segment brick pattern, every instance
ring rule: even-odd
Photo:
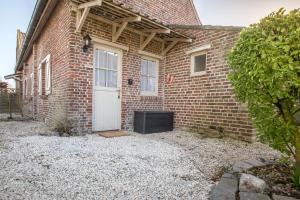
[[[33,110],[34,108],[33,97],[31,94],[31,88],[33,84],[31,80],[31,75],[33,71],[34,60],[33,59],[33,55],[31,54],[28,58],[24,65],[22,72],[22,98],[23,110],[23,114],[30,117],[33,117]],[[26,85],[25,83],[26,80]]]
[[[83,37],[86,33],[102,39],[111,40],[112,28],[111,26],[90,18],[88,18],[83,28],[83,34],[75,34],[75,13],[72,13],[72,25],[71,30],[72,34],[71,53],[71,58],[70,73],[74,76],[73,83],[74,92],[70,96],[70,105],[69,115],[72,120],[76,122],[81,130],[91,131],[92,125],[93,78],[93,48],[90,48],[87,53],[82,52],[83,41]],[[120,37],[118,43],[129,46],[130,50],[128,52],[123,51],[122,69],[121,104],[122,109],[121,112],[122,119],[121,124],[123,129],[132,129],[133,119],[133,112],[136,110],[162,110],[163,106],[163,91],[164,63],[160,61],[159,72],[159,85],[158,96],[149,98],[140,95],[140,80],[141,66],[140,68],[141,56],[137,53],[138,50],[140,39],[138,35],[132,32],[124,31]],[[147,51],[158,53],[162,47],[158,42],[152,41],[146,48]],[[128,79],[133,79],[133,85],[128,85]]]
[[[139,35],[125,30],[118,39],[118,43],[128,46],[130,51],[123,51],[122,70],[121,105],[122,129],[131,130],[133,126],[133,111],[138,110],[167,110],[175,112],[175,124],[177,128],[190,128],[197,127],[206,128],[212,125],[223,127],[226,133],[234,137],[245,140],[251,140],[253,135],[253,128],[245,108],[236,102],[233,92],[227,77],[229,70],[226,60],[226,54],[238,36],[238,32],[225,30],[177,30],[197,38],[190,44],[181,43],[175,46],[159,64],[159,81],[158,96],[148,97],[141,95],[140,89],[141,57],[138,53],[140,42]],[[62,116],[68,118],[72,123],[77,132],[92,132],[93,103],[93,48],[89,49],[87,53],[83,52],[83,37],[87,34],[106,40],[111,40],[112,26],[88,17],[83,27],[81,34],[75,33],[76,13],[71,11],[68,0],[61,0],[57,5],[43,31],[35,43],[31,54],[26,62],[34,65],[35,88],[32,102],[26,107],[32,107],[29,111],[35,118],[45,121],[50,125],[54,125]],[[191,58],[184,51],[203,45],[211,42],[212,48],[207,51],[207,72],[205,76],[190,77]],[[38,96],[38,86],[37,70],[39,64],[49,54],[51,55],[52,93],[47,96]],[[162,48],[161,43],[153,40],[144,50],[159,54]],[[167,74],[174,75],[175,79],[171,85],[164,82]],[[29,74],[24,66],[23,71],[23,78],[26,78]],[[133,79],[133,85],[128,85],[128,79]],[[182,23],[194,23],[187,21]]]
[[[70,32],[69,28],[70,24],[70,14],[69,1],[65,0],[61,0],[58,4],[52,14],[43,30],[33,46],[31,54],[25,62],[29,65],[23,68],[23,79],[29,78],[31,73],[32,65],[34,65],[34,92],[33,96],[27,97],[23,100],[30,99],[30,103],[28,105],[24,105],[25,112],[30,112],[30,116],[46,122],[50,125],[54,125],[55,121],[63,115],[67,116],[68,88],[69,76],[68,72],[69,60],[69,54]],[[38,94],[38,66],[49,53],[51,55],[52,93],[48,96]],[[28,89],[31,91],[31,84]]]
[[[192,0],[115,0],[115,2],[123,3],[126,7],[132,8],[138,12],[149,16],[149,17],[157,20],[165,24],[170,24],[193,25],[199,25],[199,22],[197,14],[193,6]]]
[[[175,121],[177,128],[181,127],[188,128],[201,128],[206,129],[210,126],[220,127],[224,128],[225,132],[231,136],[240,139],[250,141],[253,139],[254,131],[245,106],[239,104],[236,100],[231,85],[227,78],[230,69],[226,61],[227,54],[240,34],[236,31],[206,30],[188,30],[183,32],[196,38],[194,42],[188,45],[182,44],[177,45],[167,56],[166,63],[166,73],[176,76],[173,84],[167,84],[165,88],[165,106],[166,110],[175,111],[176,115]],[[211,47],[207,52],[207,63],[206,74],[201,76],[191,76],[191,56],[184,52],[210,43]]]

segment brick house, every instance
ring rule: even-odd
[[[240,32],[240,27],[205,26],[201,24],[192,0],[94,0],[90,1],[82,0],[38,0],[28,28],[26,35],[18,36],[23,48],[17,48],[17,58],[15,71],[20,80],[19,86],[22,90],[24,102],[24,112],[36,119],[41,120],[52,126],[59,120],[65,118],[72,122],[73,126],[80,131],[91,132],[118,129],[133,130],[133,111],[144,110],[162,110],[175,112],[175,128],[196,128],[222,127],[226,133],[233,137],[249,141],[253,140],[255,134],[247,112],[244,106],[236,102],[233,91],[227,78],[229,70],[226,60],[227,53],[232,47]]]

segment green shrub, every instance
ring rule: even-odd
[[[294,115],[299,112],[300,108],[299,100],[300,94],[300,10],[298,9],[286,14],[284,8],[269,15],[258,23],[246,28],[241,32],[240,37],[229,56],[229,63],[232,69],[229,78],[234,88],[235,94],[240,102],[247,103],[249,112],[258,131],[260,138],[274,148],[289,156],[293,156],[296,162],[296,168],[299,169],[300,163],[300,134],[297,122]]]

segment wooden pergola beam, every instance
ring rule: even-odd
[[[163,50],[162,55],[166,55],[178,42],[179,41],[174,41],[170,43],[166,48],[166,49]]]
[[[118,29],[117,30],[116,26],[113,26],[113,30],[112,41],[115,42],[117,41],[121,34],[124,30],[128,24],[128,23],[126,20],[125,23],[124,21]]]
[[[101,6],[102,4],[102,0],[96,0],[92,1],[80,4],[81,5],[78,5],[77,9],[83,9],[92,7],[97,6]]]
[[[155,36],[157,34],[154,32],[150,34],[145,41],[142,42],[144,43],[141,43],[140,50],[144,50],[145,48]]]
[[[76,29],[76,33],[82,32],[81,31],[81,30],[86,19],[89,13],[90,9],[90,7],[86,7],[82,13],[82,15],[80,10],[77,11],[77,20]]]
[[[169,29],[144,29],[143,32],[150,33],[171,33],[171,30]]]
[[[95,0],[85,3],[79,4],[76,9],[77,14],[76,23],[76,33],[82,32],[81,31],[81,30],[86,19],[88,15],[91,8],[92,7],[97,6],[101,6],[102,4],[102,0]]]
[[[118,22],[140,22],[142,20],[141,16],[133,16],[135,17],[130,17],[122,18],[115,20]]]
[[[180,42],[190,43],[194,40],[187,38],[167,38],[163,40],[171,42],[175,41]]]

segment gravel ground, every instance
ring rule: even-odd
[[[144,135],[133,133],[125,137],[107,139],[94,135],[90,135],[78,137],[58,137],[42,123],[30,121],[14,121],[0,122],[0,199],[131,199],[208,199],[208,192],[214,183],[211,179],[220,167],[229,165],[239,160],[261,157],[268,158],[279,155],[260,143],[249,144],[228,139],[202,139],[190,133],[175,131],[167,133]]]

